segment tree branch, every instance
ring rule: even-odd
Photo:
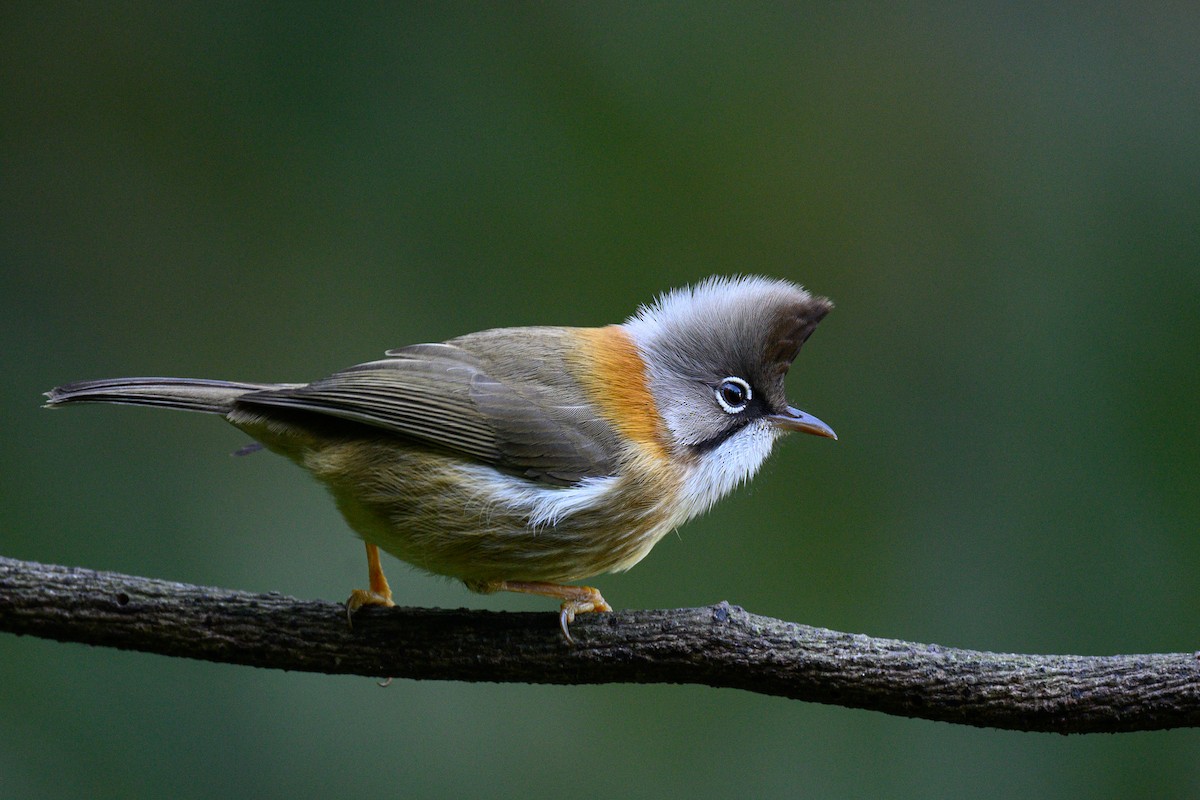
[[[219,662],[301,671],[424,679],[565,684],[634,683],[693,683],[977,726],[1065,733],[1135,731],[1200,725],[1200,653],[1094,657],[996,654],[843,633],[758,616],[726,603],[704,608],[634,611],[581,615],[571,628],[577,645],[568,647],[558,630],[557,614],[402,608],[363,608],[350,630],[341,604],[196,586],[133,576],[0,558],[0,631]]]

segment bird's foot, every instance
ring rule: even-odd
[[[345,604],[348,624],[353,628],[353,615],[359,609],[367,605],[389,607],[394,607],[391,590],[381,568],[378,548],[374,545],[367,542],[366,547],[368,559],[369,583],[369,589],[354,589]]]
[[[561,631],[566,641],[571,644],[575,643],[568,627],[574,622],[576,615],[582,613],[611,612],[612,608],[604,599],[598,590],[592,587],[568,585],[542,582],[510,581],[499,581],[471,587],[478,591],[508,591],[540,595],[555,598],[561,600],[559,620]]]
[[[390,591],[386,595],[368,590],[360,589],[354,589],[345,603],[348,626],[353,627],[353,615],[361,608],[365,606],[395,607]]]

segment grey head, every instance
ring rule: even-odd
[[[694,286],[671,291],[624,322],[647,364],[650,387],[678,454],[701,454],[720,446],[743,431],[752,431],[767,447],[779,433],[794,430],[835,438],[832,429],[814,417],[789,406],[783,381],[801,346],[833,305],[828,299],[812,295],[799,286],[787,281],[748,276],[708,279]]]

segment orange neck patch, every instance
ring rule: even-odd
[[[668,459],[667,434],[649,386],[644,362],[633,340],[620,325],[612,325],[601,328],[576,328],[582,342],[583,363],[578,378],[603,418],[620,433],[657,458]]]

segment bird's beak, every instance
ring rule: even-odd
[[[788,406],[784,413],[767,415],[766,419],[775,426],[786,431],[796,431],[830,438],[836,440],[837,436],[831,427],[816,417],[793,407]]]

